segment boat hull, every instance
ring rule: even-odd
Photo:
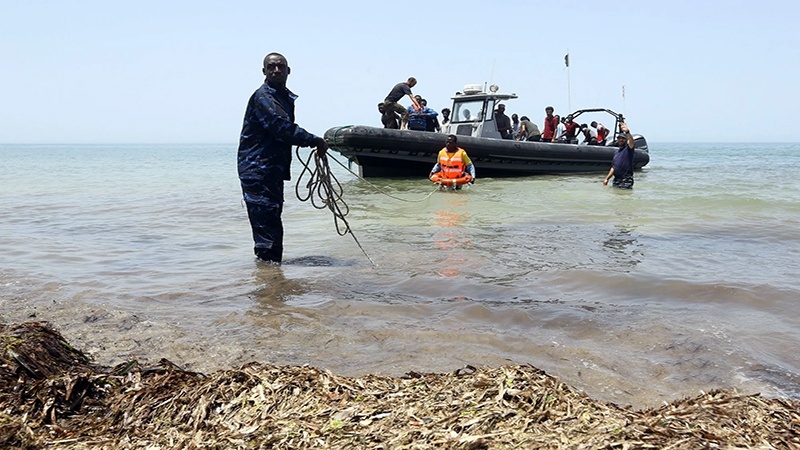
[[[607,172],[617,148],[613,146],[596,146],[556,143],[521,141],[458,136],[458,146],[465,149],[473,162],[480,177],[507,177],[552,174]],[[444,146],[447,135],[442,133],[410,131],[363,126],[332,127],[324,134],[330,148],[358,164],[361,177],[412,177],[427,176],[436,161],[438,153]],[[634,159],[635,167],[638,171],[649,162],[649,155],[645,139],[637,135]]]

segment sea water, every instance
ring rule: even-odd
[[[418,179],[360,179],[330,160],[334,174],[341,183],[350,233],[340,237],[331,211],[298,200],[295,184],[303,167],[295,157],[292,182],[286,184],[284,265],[278,267],[257,263],[236,173],[236,143],[210,145],[0,145],[0,318],[4,322],[43,320],[54,324],[68,340],[107,366],[133,358],[152,362],[164,357],[188,369],[210,372],[254,361],[278,364],[308,364],[346,375],[373,373],[398,376],[410,371],[445,372],[468,365],[532,364],[599,399],[645,407],[712,388],[736,388],[748,393],[800,398],[800,154],[800,144],[650,144],[651,160],[630,192],[602,186],[603,173],[499,179],[478,178],[475,185],[457,192],[436,192],[422,173]],[[346,166],[346,160],[332,150],[331,155]]]

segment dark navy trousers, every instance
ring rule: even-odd
[[[249,219],[251,225],[254,243],[254,253],[261,260],[280,263],[282,260],[284,231],[281,217],[283,202],[283,179],[266,182],[262,180],[242,179],[241,182]]]

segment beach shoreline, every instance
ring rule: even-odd
[[[524,365],[541,366],[534,360],[514,360],[490,354],[492,349],[478,347],[473,349],[468,343],[459,347],[447,342],[425,341],[419,349],[420,356],[385,355],[385,360],[355,355],[347,361],[325,356],[325,349],[305,346],[299,341],[290,349],[279,348],[288,343],[286,335],[271,343],[272,348],[264,349],[263,341],[220,339],[217,334],[225,331],[204,330],[178,323],[168,323],[147,315],[147,311],[130,311],[104,303],[87,302],[76,300],[32,303],[20,298],[0,299],[0,323],[22,323],[30,321],[44,321],[56,329],[72,344],[83,351],[97,364],[107,368],[133,359],[149,365],[165,358],[187,371],[213,373],[253,363],[320,367],[343,376],[356,377],[369,375],[399,377],[411,372],[452,372],[466,366],[485,367],[499,367],[505,365]],[[583,366],[574,371],[547,370],[576,389],[597,400],[640,409],[656,407],[677,399],[717,389],[732,390],[774,398],[783,398],[782,393],[754,380],[741,380],[739,384],[715,383],[695,373],[687,373],[685,390],[667,391],[664,386],[641,379],[626,379],[625,372],[613,373],[614,368]],[[395,346],[413,346],[430,337],[411,338],[405,343],[394,343]],[[558,346],[548,351],[550,359],[558,359]],[[355,340],[357,333],[334,338]],[[350,342],[354,349],[363,348],[364,343]]]
[[[345,377],[311,366],[282,366],[254,363],[208,374],[186,370],[163,358],[153,365],[133,360],[109,368],[97,365],[44,321],[0,325],[0,341],[7,350],[0,360],[0,406],[8,414],[0,427],[0,440],[5,448],[28,448],[42,445],[68,449],[87,448],[228,448],[306,448],[310,447],[349,448],[442,447],[471,449],[532,447],[545,448],[579,447],[584,448],[696,448],[712,446],[795,448],[800,445],[800,403],[784,399],[767,399],[734,391],[714,390],[692,398],[677,399],[658,408],[638,409],[597,401],[533,366],[465,367],[449,373],[410,372],[399,378],[373,375]]]

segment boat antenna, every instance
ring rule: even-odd
[[[492,66],[492,70],[491,71],[489,83],[492,83],[493,79],[493,75],[495,67],[496,62],[496,58],[494,58]],[[485,89],[484,90],[485,92]]]
[[[623,83],[622,88],[622,92],[623,110],[623,117],[625,114],[625,86]]]
[[[572,112],[571,103],[570,71],[569,66],[570,68],[569,61],[569,51],[567,48],[567,53],[566,53],[564,58],[567,74],[568,101],[568,112],[570,113]]]

